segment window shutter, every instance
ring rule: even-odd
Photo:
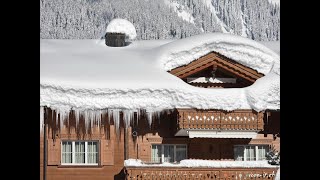
[[[60,139],[55,139],[55,142],[53,139],[49,139],[48,138],[47,143],[48,141],[47,146],[48,144],[47,151],[48,156],[47,161],[48,161],[47,164],[50,165],[58,165],[60,164],[61,154],[61,146]]]

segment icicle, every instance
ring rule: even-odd
[[[100,129],[101,121],[101,119],[102,111],[100,110],[96,112],[96,117],[95,117],[98,128],[99,129]]]
[[[140,118],[140,113],[141,115],[140,111],[142,110],[138,109],[137,112],[137,127],[138,125],[139,120]]]
[[[70,118],[69,120],[70,116],[69,118],[70,112],[72,110],[67,109],[69,110],[66,110],[66,119],[68,122],[68,126],[69,128],[69,124]]]
[[[112,111],[112,115],[114,122],[116,130],[117,132],[119,130],[120,126],[120,110],[118,109],[113,109]]]
[[[40,105],[40,133],[43,132],[44,122],[44,107],[41,107]]]
[[[146,111],[147,120],[148,120],[149,127],[151,127],[152,123],[153,112],[151,110],[150,112]]]
[[[59,115],[58,117],[59,113],[59,109],[55,109],[57,110],[54,110],[56,115],[55,118],[56,126],[58,126],[58,121]]]
[[[53,124],[54,122],[53,123],[54,120],[54,111],[55,110],[51,109],[51,117],[52,115],[51,120]]]
[[[94,112],[96,111],[90,110],[90,115],[91,119],[90,123],[90,127],[93,128],[93,124],[95,120],[95,113]]]
[[[67,110],[67,119],[68,127],[70,127],[70,112],[73,110],[71,109],[69,110]]]
[[[108,119],[109,124],[111,121],[110,122],[112,115],[112,110],[111,109],[107,109]]]
[[[160,122],[161,111],[150,110],[146,110],[147,119],[150,127],[151,127],[153,121],[153,117],[156,117]]]
[[[123,110],[123,117],[124,123],[126,128],[128,128],[132,122],[134,118],[134,112],[136,111],[132,110]]]
[[[63,128],[63,124],[65,116],[65,111],[61,111],[59,112],[60,116],[60,133],[62,129]]]
[[[82,116],[83,115],[85,124],[85,128],[86,134],[88,132],[89,122],[90,121],[89,117],[90,119],[89,115],[88,110],[85,110],[81,111]]]
[[[74,109],[74,111],[76,122],[76,128],[77,128],[79,124],[80,112],[78,109]]]

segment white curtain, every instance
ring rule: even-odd
[[[88,142],[87,154],[88,162],[86,163],[93,164],[97,164],[98,162],[98,147],[97,142]]]
[[[174,162],[174,146],[172,145],[164,145],[164,162]]]
[[[85,142],[75,142],[75,163],[80,164],[84,164],[85,162]]]
[[[178,162],[187,158],[187,149],[186,145],[177,145],[176,148],[176,161]]]
[[[62,145],[62,163],[72,163],[72,142],[63,142]]]
[[[246,150],[245,148],[246,154],[246,160],[249,161],[254,161],[256,159],[255,156],[255,146],[246,146]]]
[[[158,163],[162,162],[161,161],[161,157],[162,153],[161,150],[161,145],[152,145],[151,160],[151,162]]]
[[[265,160],[266,158],[266,153],[268,150],[268,146],[258,146],[258,160]]]

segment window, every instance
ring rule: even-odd
[[[185,145],[179,145],[163,144],[159,144],[157,145],[152,145],[151,156],[151,162],[155,163],[172,162],[178,162],[182,160],[187,158],[187,146]]]
[[[266,158],[266,153],[268,152],[269,146],[267,145],[240,145],[234,147],[234,159],[238,161],[248,161],[265,160]]]
[[[62,144],[61,158],[62,165],[98,165],[98,142],[96,141],[63,141]]]

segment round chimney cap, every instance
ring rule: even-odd
[[[127,20],[125,19],[115,18],[117,19],[114,19],[108,24],[106,32],[109,33],[122,33],[126,35],[126,37],[132,40],[136,38],[137,34],[136,35],[136,30],[133,24]]]

